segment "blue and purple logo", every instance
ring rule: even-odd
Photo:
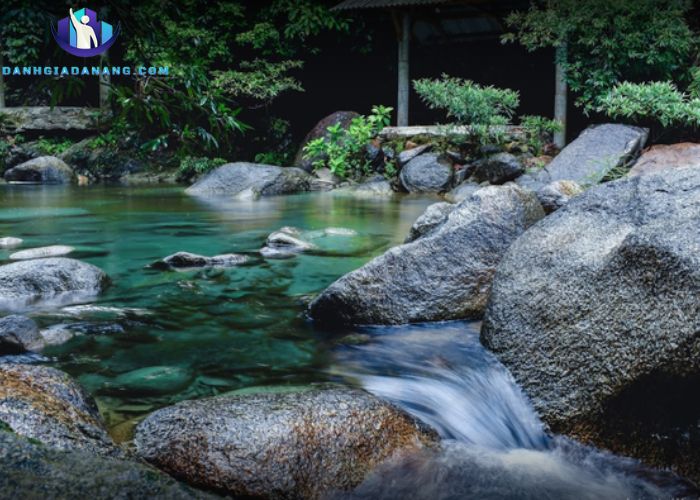
[[[89,9],[84,8],[74,12],[70,9],[69,16],[58,21],[57,27],[51,27],[54,37],[61,48],[70,54],[80,57],[91,57],[99,55],[108,50],[114,43],[119,33],[119,27],[115,30],[112,25],[104,21],[97,21],[97,13]]]

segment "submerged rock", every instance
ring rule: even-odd
[[[577,183],[573,181],[559,180],[561,181],[555,181],[545,186],[541,189],[537,191],[537,196],[546,213],[549,214],[563,207],[574,197],[580,194],[585,190]]]
[[[98,454],[119,456],[124,453],[110,438],[104,426],[94,401],[85,391],[66,374],[55,369],[43,366],[16,364],[0,364],[0,421],[17,434],[40,441],[44,445],[61,450],[83,450]]]
[[[23,240],[19,238],[11,237],[2,237],[4,238],[0,238],[0,249],[5,248],[12,248],[21,245],[23,242]]]
[[[428,206],[425,211],[413,224],[404,243],[409,243],[427,234],[434,229],[442,224],[456,207],[453,203],[441,202]]]
[[[498,153],[477,162],[473,175],[474,179],[479,183],[487,181],[492,184],[502,184],[515,179],[524,173],[524,168],[522,162],[516,157],[509,153]]]
[[[644,175],[658,172],[669,169],[692,167],[700,167],[700,144],[694,143],[680,143],[669,145],[657,145],[653,146],[643,153],[627,175],[632,176]]]
[[[99,294],[109,283],[109,279],[105,273],[95,266],[75,260],[60,257],[54,258],[27,260],[0,266],[0,306],[12,308],[43,300],[58,300],[62,302],[67,302]]]
[[[700,406],[696,403],[700,377],[700,230],[700,168],[671,170],[605,184],[582,194],[524,234],[512,246],[499,266],[482,331],[482,342],[500,358],[528,394],[539,413],[555,433],[564,433],[657,466],[668,466],[696,481],[700,480],[700,448],[694,445],[700,438],[697,425],[700,420]]]
[[[232,267],[243,264],[248,260],[246,256],[238,254],[225,254],[209,257],[187,252],[177,252],[150,265],[155,269],[166,269],[164,270],[220,267]]]
[[[51,156],[42,156],[30,160],[14,167],[6,171],[4,175],[5,180],[9,182],[23,182],[45,184],[67,184],[72,182],[75,177],[73,170],[64,162],[58,158]]]
[[[401,170],[399,177],[404,188],[410,193],[443,192],[448,190],[451,184],[453,177],[453,169],[451,165],[440,158],[437,154],[430,153],[418,156],[406,164]]]
[[[574,141],[563,149],[559,155],[555,157],[553,161],[535,174],[536,181],[545,184],[559,180],[572,180],[583,186],[597,184],[612,171],[634,161],[647,141],[649,131],[646,129],[618,124],[604,124],[589,127]]]
[[[0,490],[5,498],[44,498],[48,499],[71,498],[119,498],[179,499],[183,500],[213,498],[210,494],[196,491],[178,483],[168,476],[149,466],[138,462],[96,455],[85,451],[59,451],[21,437],[13,433],[0,430]]]
[[[190,385],[193,380],[193,374],[188,370],[183,368],[171,366],[151,366],[138,369],[121,374],[115,378],[105,386],[102,392],[107,392],[127,393],[134,396],[153,396],[176,393],[185,389]]]
[[[534,194],[509,183],[505,186],[491,186],[480,190],[457,206],[442,224],[436,227],[428,234],[413,242],[395,247],[356,270],[340,278],[317,297],[310,306],[310,314],[313,319],[330,326],[345,324],[401,324],[417,322],[480,317],[484,311],[491,287],[491,279],[502,256],[514,240],[544,215],[541,207]]]
[[[236,195],[245,191],[260,196],[267,196],[289,194],[308,191],[313,179],[310,175],[300,169],[292,167],[286,168],[276,166],[239,162],[226,164],[211,171],[186,190],[187,194],[202,195]]]
[[[289,227],[285,227],[270,234],[266,241],[266,245],[259,251],[264,257],[273,258],[285,258],[290,257],[302,252],[317,249],[315,245],[305,240],[301,239],[302,232],[296,228]]]
[[[26,260],[42,258],[55,257],[66,255],[71,253],[75,250],[73,247],[62,245],[56,245],[52,246],[42,247],[23,250],[10,255],[10,259],[15,260]]]
[[[16,315],[11,315],[0,319],[0,355],[11,354],[20,354],[29,351],[36,351],[41,350],[44,346],[44,342],[39,330],[38,325],[32,320],[24,316]]]
[[[362,391],[336,388],[307,390],[299,392],[253,394],[245,396],[225,396],[195,401],[188,401],[154,412],[136,427],[135,443],[138,454],[156,467],[194,485],[236,496],[274,498],[319,498],[329,491],[350,489],[359,484],[372,469],[384,460],[401,452],[418,449],[435,441],[436,437],[398,409]]]

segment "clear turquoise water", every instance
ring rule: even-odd
[[[98,311],[81,309],[46,310],[32,313],[43,328],[65,323],[81,334],[63,345],[49,348],[42,353],[57,367],[75,376],[96,398],[111,428],[116,429],[153,409],[185,399],[207,396],[253,386],[306,383],[327,380],[328,353],[323,333],[315,331],[303,315],[308,300],[333,281],[403,239],[414,220],[433,199],[361,200],[323,193],[238,202],[207,201],[189,197],[178,188],[71,187],[0,186],[0,235],[24,238],[23,248],[60,244],[77,247],[71,256],[97,265],[110,275],[114,285],[90,304],[114,309]],[[257,253],[269,233],[286,225],[312,231],[335,226],[356,230],[357,237],[332,236],[315,239],[322,252],[283,260],[264,260]],[[250,264],[235,269],[164,272],[146,268],[151,263],[178,250],[210,255],[233,252],[250,254]],[[0,250],[0,262],[6,263],[11,252]]]

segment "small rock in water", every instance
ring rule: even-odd
[[[305,251],[316,249],[317,247],[311,243],[305,241],[300,238],[301,232],[299,229],[291,227],[284,227],[279,230],[271,233],[267,239],[266,244],[259,252],[265,257],[272,258],[288,258]]]
[[[324,229],[324,234],[331,236],[356,236],[359,234],[355,230],[347,228],[338,228],[333,227]]]
[[[51,345],[51,346],[64,344],[75,337],[76,333],[69,328],[69,325],[61,324],[57,325],[54,325],[39,332],[46,345]]]
[[[10,255],[10,259],[15,260],[26,260],[42,258],[63,256],[69,254],[74,251],[73,247],[62,245],[55,245],[51,246],[28,249],[17,252]]]
[[[32,320],[24,316],[16,315],[11,315],[0,319],[0,355],[7,354],[21,354],[30,351],[36,351],[44,348],[44,343],[39,331],[37,324]]]
[[[113,381],[106,384],[105,389],[108,392],[112,390],[120,392],[124,391],[131,395],[160,395],[176,393],[188,387],[193,379],[192,373],[188,370],[182,368],[170,366],[153,366],[139,369],[118,375]]]
[[[152,264],[151,267],[157,269],[180,269],[233,267],[247,262],[247,257],[237,254],[224,254],[211,257],[204,256],[187,252],[178,252]]]
[[[22,244],[23,240],[19,238],[11,237],[2,237],[4,238],[0,238],[0,248],[10,248],[18,246]]]

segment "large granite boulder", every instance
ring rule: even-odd
[[[583,186],[597,184],[614,170],[634,162],[648,139],[648,130],[641,128],[618,124],[604,124],[589,127],[575,140],[561,151],[554,160],[534,175],[537,182],[544,184],[559,180],[572,180]]]
[[[195,401],[188,401],[154,412],[136,427],[135,444],[139,455],[158,468],[194,485],[236,496],[270,498],[318,498],[332,490],[348,490],[359,484],[372,469],[384,460],[401,452],[419,449],[434,442],[436,437],[403,412],[363,391],[339,388],[325,388],[282,393],[262,393],[242,396],[230,395]]]
[[[200,195],[239,195],[246,192],[251,193],[253,197],[289,194],[307,191],[313,180],[311,176],[302,170],[294,167],[286,168],[276,166],[239,162],[224,165],[215,169],[204,176],[185,191],[189,194]]]
[[[673,168],[700,167],[700,144],[694,143],[680,143],[669,145],[657,145],[653,146],[643,153],[628,174],[629,176],[646,175],[644,174],[654,173]]]
[[[450,188],[454,173],[451,164],[443,159],[438,154],[428,153],[416,157],[407,163],[401,170],[399,178],[404,188],[411,193],[445,192]]]
[[[329,326],[348,324],[397,324],[479,317],[483,314],[490,291],[492,278],[500,259],[513,241],[544,215],[541,207],[534,194],[512,184],[482,188],[454,208],[443,223],[416,241],[395,247],[356,270],[340,278],[317,297],[310,306],[310,313],[313,319]]]
[[[64,303],[72,302],[99,294],[109,283],[109,279],[105,273],[95,266],[72,259],[58,257],[54,258],[38,259],[15,262],[0,267],[0,308],[12,309],[25,306],[36,301],[54,300]]]
[[[44,348],[44,340],[40,333],[38,325],[31,319],[24,316],[16,315],[11,315],[0,319],[0,355],[13,354],[18,354],[30,351],[36,351]]]
[[[328,128],[338,124],[344,129],[348,128],[354,119],[360,116],[358,113],[351,111],[337,111],[325,117],[319,121],[305,137],[301,143],[294,159],[294,166],[298,167],[308,172],[313,171],[313,161],[316,159],[306,159],[304,156],[304,148],[312,141],[321,138],[325,138],[329,137]]]
[[[482,329],[482,342],[498,355],[530,397],[536,409],[554,432],[567,434],[659,466],[671,466],[696,481],[700,480],[700,405],[696,404],[700,381],[700,265],[700,168],[672,170],[613,182],[589,190],[529,230],[513,244],[499,266]]]
[[[17,434],[37,440],[49,447],[61,450],[85,450],[96,454],[120,456],[124,453],[109,437],[93,399],[65,373],[49,367],[34,365],[12,364],[0,364],[0,422]]]
[[[16,166],[6,171],[4,175],[5,180],[9,182],[22,182],[44,184],[69,184],[74,180],[75,176],[73,170],[64,162],[58,158],[51,156],[41,156]]]
[[[145,499],[180,500],[218,498],[209,494],[190,489],[148,465],[118,458],[99,456],[83,450],[59,451],[0,428],[0,489],[4,498],[22,499],[58,499],[81,498],[122,499]]]

